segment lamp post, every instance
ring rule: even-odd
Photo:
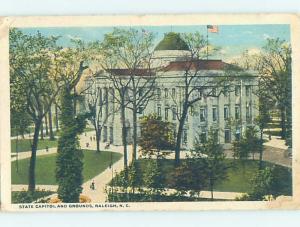
[[[111,154],[111,160],[110,164],[111,172],[111,178],[112,176],[111,185],[112,183],[111,187],[112,201],[114,201],[114,190],[113,186],[114,188],[113,175],[113,156],[112,158],[113,154],[114,153],[110,152]]]
[[[18,173],[19,168],[18,163],[18,131],[16,126],[16,129],[17,135],[15,147],[16,149],[16,172]]]

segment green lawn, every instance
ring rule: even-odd
[[[111,153],[112,153],[113,162],[117,161],[123,156],[120,154],[106,151],[101,151],[100,154],[90,150],[84,150],[84,160],[83,158],[84,165],[83,174],[84,178],[84,182],[94,177],[106,169],[110,165],[111,159]],[[52,185],[56,184],[55,175],[55,168],[56,154],[49,154],[51,155],[39,156],[37,157],[36,168],[36,184]],[[12,162],[11,170],[12,174],[12,184],[28,184],[28,173],[29,159],[24,159],[19,161],[19,173],[16,172],[16,161]]]
[[[19,139],[18,142],[18,152],[20,152],[31,151],[31,140],[29,139]],[[53,147],[57,147],[57,140],[51,141],[49,139],[45,139],[43,140],[39,140],[38,145],[38,150],[43,149],[47,148],[45,147],[48,146],[49,148]],[[16,139],[12,139],[14,140],[11,140],[11,152],[16,152]]]
[[[251,184],[251,180],[258,169],[258,161],[254,160],[247,160],[244,165],[238,160],[226,160],[227,164],[232,167],[228,169],[228,173],[227,178],[216,182],[215,191],[245,192],[249,192]],[[285,195],[291,195],[292,191],[292,178],[291,169],[277,165],[272,164],[264,161],[264,165],[269,166],[275,166],[277,169],[278,187],[278,192]],[[174,176],[172,174],[174,171],[174,160],[164,160],[162,165],[163,173],[165,173],[165,177],[166,179],[164,183],[166,188],[170,188],[174,180]],[[146,163],[150,160],[142,159],[137,161],[138,169],[138,174],[141,180],[145,168]],[[121,185],[118,181],[118,176],[114,180],[114,185]],[[141,181],[141,186],[145,186],[143,180]],[[207,187],[202,190],[209,190]],[[181,161],[184,162],[184,160]]]

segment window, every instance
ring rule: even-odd
[[[173,107],[172,110],[172,119],[175,120],[176,120],[176,107]]]
[[[229,116],[229,107],[228,106],[224,106],[224,120],[228,120]]]
[[[157,108],[157,113],[158,117],[161,117],[161,107],[159,105]]]
[[[200,137],[200,141],[201,143],[205,143],[207,139],[206,136],[206,132],[201,132]]]
[[[176,92],[175,88],[172,88],[172,98],[176,98]]]
[[[248,84],[246,87],[246,96],[250,96],[251,88]]]
[[[104,126],[103,140],[103,142],[107,142],[107,126]]]
[[[229,92],[229,88],[230,87],[226,86],[224,88],[224,96],[227,97]]]
[[[159,88],[157,88],[157,98],[160,99],[161,97],[161,89]]]
[[[110,139],[110,144],[113,144],[113,127],[110,127],[110,136],[109,141]]]
[[[203,89],[199,88],[198,90],[199,98],[202,99],[203,97]]]
[[[250,104],[246,104],[246,119],[249,120],[251,119],[251,105]]]
[[[225,129],[225,143],[230,143],[230,130],[229,129]]]
[[[187,142],[187,130],[184,130],[183,133],[183,143],[186,144]]]
[[[240,119],[240,106],[235,106],[235,119]]]
[[[139,98],[140,97],[144,96],[143,95],[143,88],[139,88],[138,91]]]
[[[100,106],[102,106],[102,92],[101,88],[98,88],[98,101],[99,99],[98,104]]]
[[[169,108],[165,108],[165,120],[168,121],[169,115]]]
[[[237,141],[240,140],[240,128],[238,128],[236,129],[235,138]]]
[[[240,94],[240,85],[236,85],[235,88],[235,96],[239,96]]]
[[[144,113],[144,107],[143,106],[139,106],[138,111],[138,113],[143,115]]]
[[[216,96],[217,94],[216,88],[214,88],[216,87],[212,88],[212,96]]]
[[[203,122],[206,120],[206,113],[205,108],[200,108],[200,121]]]
[[[168,98],[168,89],[166,87],[164,90],[165,94],[165,98]]]
[[[217,107],[213,107],[212,110],[212,115],[213,121],[217,121],[218,117],[217,116]]]

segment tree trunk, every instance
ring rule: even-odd
[[[99,154],[100,152],[100,141],[101,137],[102,127],[100,127],[96,132],[96,150]]]
[[[55,106],[55,118],[56,130],[58,133],[59,129],[59,125],[58,112],[58,108],[56,103]]]
[[[77,108],[77,102],[76,91],[76,87],[74,87],[73,89],[74,95],[73,93],[74,97],[73,101],[74,103],[74,108],[73,106],[74,110],[74,116],[76,116],[77,111],[76,106]]]
[[[40,139],[43,140],[44,138],[44,134],[43,129],[44,131],[43,126],[43,121],[41,120],[40,126],[40,130],[41,134],[40,135]]]
[[[121,115],[122,133],[122,141],[123,145],[124,159],[124,164],[125,178],[128,183],[128,165],[127,148],[127,133],[126,122],[125,109],[125,105],[123,104],[121,104]],[[124,101],[123,102],[124,104]]]
[[[49,134],[50,140],[54,140],[54,138],[55,140],[53,131],[52,118],[52,111],[50,106],[48,115],[49,119]]]
[[[261,129],[260,132],[260,144],[261,142],[259,149],[260,150],[259,155],[259,170],[262,170],[263,166],[262,167],[263,152],[263,129]]]
[[[214,185],[212,180],[210,178],[210,186],[211,198],[212,202],[214,200],[214,196],[213,192],[214,190],[213,189],[213,185]]]
[[[45,135],[48,136],[49,135],[48,126],[48,122],[47,113],[44,118],[45,120]]]
[[[285,139],[286,135],[286,113],[285,108],[281,108],[280,113],[281,111],[281,123],[280,121],[281,127],[281,139]]]
[[[136,160],[137,156],[137,111],[136,113],[137,109],[136,107],[137,106],[133,107],[133,148],[132,159],[133,161]]]
[[[187,109],[186,107],[183,111],[182,115],[180,119],[178,128],[176,141],[175,150],[175,166],[179,166],[180,162],[180,157],[181,143],[183,128],[184,126],[187,113]]]
[[[34,192],[35,190],[35,175],[36,157],[37,147],[38,145],[39,133],[42,123],[42,119],[38,119],[35,123],[35,127],[33,139],[32,145],[30,162],[29,169],[29,176],[28,191]]]

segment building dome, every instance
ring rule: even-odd
[[[173,32],[169,32],[164,35],[164,37],[158,44],[155,48],[155,50],[189,50],[188,46],[180,36],[180,34],[178,33]]]

